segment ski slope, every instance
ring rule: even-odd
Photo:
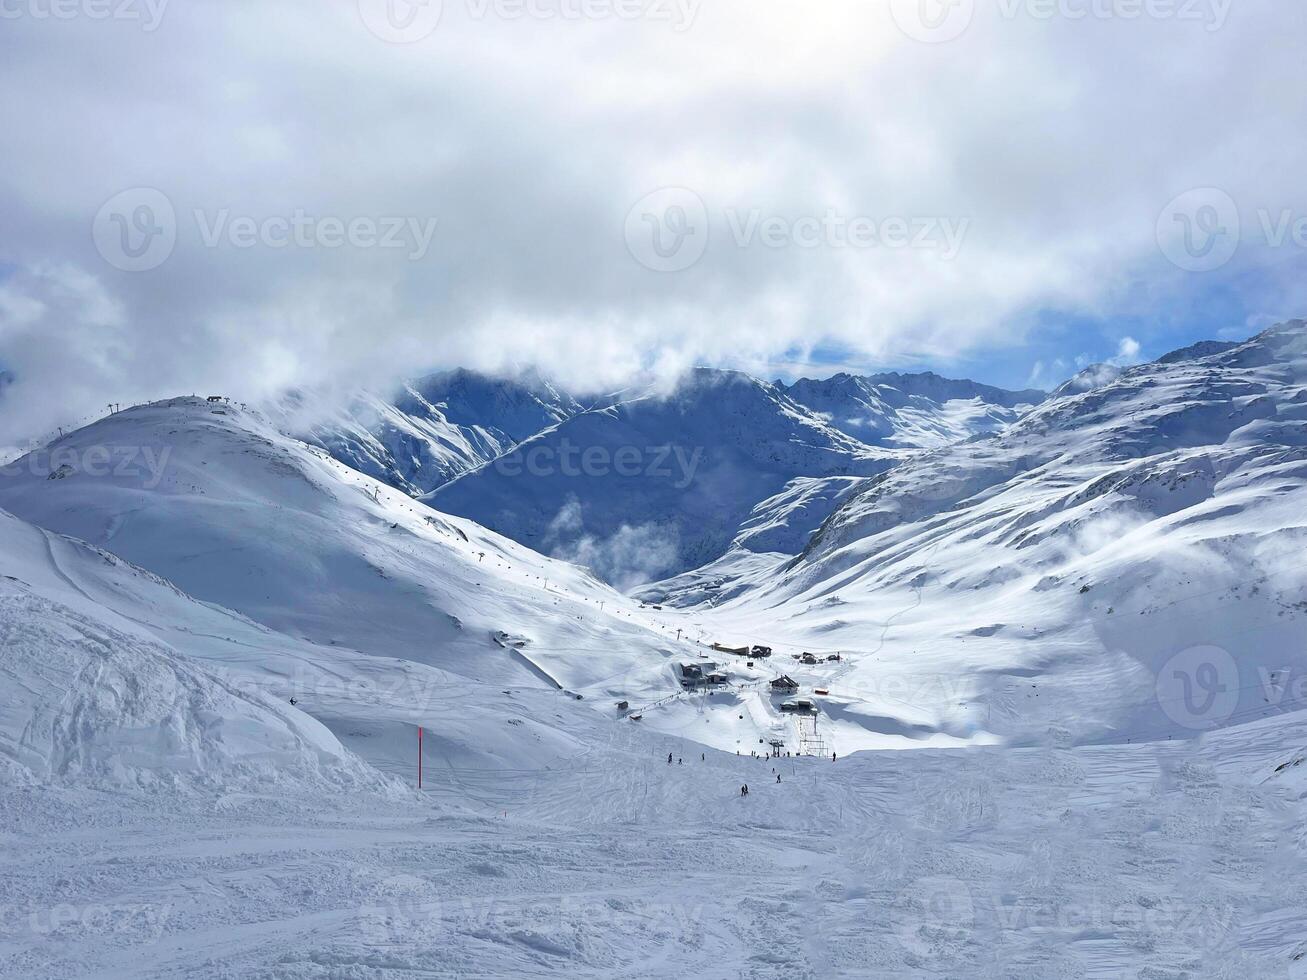
[[[565,686],[587,687],[646,662],[657,667],[667,655],[665,639],[628,615],[635,605],[573,565],[552,561],[461,519],[446,517],[278,432],[256,412],[235,406],[215,407],[187,397],[125,411],[71,434],[34,459],[20,460],[0,476],[0,505],[31,523],[90,542],[153,572],[198,598],[238,612],[273,630],[318,644],[425,664],[486,683],[541,683],[491,640],[496,631],[523,637],[544,669]],[[119,459],[157,460],[157,474],[142,465],[98,467],[94,462],[102,452]],[[71,460],[68,474],[49,480],[47,460]]]
[[[1301,716],[1288,716],[1184,744],[867,753],[845,760],[764,760],[706,751],[622,726],[587,731],[588,750],[566,769],[434,772],[421,799],[291,791],[178,798],[73,787],[0,789],[0,834],[8,897],[0,950],[0,975],[31,978],[348,977],[699,977],[1301,976],[1307,933],[1297,879],[1301,872],[1302,780],[1296,773],[1307,735]],[[685,760],[668,766],[666,750]]]
[[[411,734],[417,724],[434,728],[432,746],[454,757],[514,765],[572,752],[571,713],[580,712],[616,721],[615,702],[628,701],[633,711],[668,698],[676,709],[649,713],[648,727],[677,731],[703,712],[681,712],[677,664],[704,656],[706,642],[673,615],[643,608],[574,565],[546,558],[467,521],[443,515],[279,432],[256,411],[183,398],[123,411],[68,435],[48,449],[8,467],[0,477],[0,506],[54,534],[27,527],[28,547],[12,568],[87,594],[186,654],[214,662],[286,700],[293,696],[348,743],[356,732],[360,752],[385,771],[411,768]],[[500,718],[522,689],[539,689],[568,704],[565,717],[509,731]],[[723,749],[753,742],[776,723],[769,718],[721,723],[704,736]],[[90,560],[61,534],[73,536],[104,551]],[[108,583],[100,573],[104,562],[131,570]]]

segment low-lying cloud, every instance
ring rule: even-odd
[[[571,498],[560,510],[549,526],[543,541],[551,556],[587,567],[598,577],[621,591],[627,591],[659,578],[675,566],[678,560],[677,536],[674,529],[663,528],[653,523],[632,526],[624,523],[608,537],[599,537],[585,532],[582,508],[578,500]]]
[[[1146,317],[1181,293],[1229,281],[1276,315],[1301,299],[1297,235],[1229,240],[1259,212],[1307,214],[1302,186],[1307,88],[1297,83],[1307,14],[1300,6],[1253,0],[1201,21],[1141,14],[1107,17],[963,4],[968,20],[922,38],[900,19],[918,7],[835,0],[817,10],[777,3],[639,4],[640,16],[547,16],[549,5],[433,4],[415,8],[413,24],[384,20],[384,2],[154,4],[150,17],[94,16],[88,3],[53,21],[31,3],[6,6],[0,40],[0,81],[13,96],[1,104],[0,364],[17,378],[0,397],[0,442],[12,443],[117,403],[212,389],[252,400],[288,387],[384,385],[400,375],[455,364],[494,371],[532,364],[577,391],[617,386],[636,373],[674,374],[697,362],[754,369],[832,349],[887,365],[1018,346],[1048,311]]]

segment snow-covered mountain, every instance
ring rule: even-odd
[[[435,507],[470,518],[535,549],[584,563],[605,579],[625,587],[656,577],[697,567],[722,556],[745,526],[756,505],[782,493],[795,478],[865,476],[882,471],[902,457],[903,451],[871,448],[840,431],[772,385],[738,373],[701,369],[692,372],[671,393],[643,393],[606,407],[580,412],[524,442],[511,452],[452,481],[424,498]]]
[[[415,496],[430,491],[440,507],[463,514],[527,545],[590,564],[601,576],[624,585],[713,562],[733,546],[756,553],[778,546],[793,555],[829,509],[818,502],[838,497],[844,475],[877,472],[912,450],[936,447],[1000,429],[1042,398],[1042,392],[1013,392],[930,374],[839,375],[823,381],[765,384],[736,373],[700,369],[671,394],[645,387],[597,399],[573,397],[534,374],[500,379],[462,370],[437,374],[406,386],[396,398],[358,391],[347,406],[282,411],[282,423],[345,464]],[[629,476],[588,489],[579,472],[586,452],[608,476],[620,450]],[[709,482],[697,495],[690,486],[706,460]],[[469,480],[459,488],[444,487],[466,474]],[[705,493],[713,495],[714,507],[701,506]],[[786,513],[787,501],[800,509]]]
[[[0,511],[0,838],[7,891],[0,973],[17,976],[404,975],[985,976],[1025,964],[1038,975],[1292,975],[1307,948],[1300,897],[1307,727],[1301,707],[1307,599],[1298,553],[1307,530],[1307,327],[1292,323],[1236,347],[1134,367],[1099,389],[1052,399],[994,435],[909,454],[878,476],[791,477],[746,512],[731,542],[732,584],[683,609],[644,608],[573,567],[423,505],[284,434],[254,411],[185,398],[119,412],[3,469],[0,486]],[[837,432],[799,408],[790,430],[804,439],[771,451],[839,459]],[[682,691],[677,664],[710,656],[726,682]],[[772,644],[769,660],[706,650],[711,641]],[[424,792],[413,792],[418,726],[426,733]],[[669,407],[635,405],[636,422],[668,424]],[[714,404],[747,405],[760,395],[731,390]],[[814,701],[815,714],[782,711],[795,695]],[[769,688],[783,672],[799,690]]]
[[[561,685],[583,688],[644,665],[656,673],[664,657],[662,636],[629,618],[631,603],[575,566],[551,560],[460,518],[447,517],[337,462],[321,451],[283,435],[253,410],[182,398],[124,411],[77,431],[8,467],[0,477],[0,506],[39,526],[79,538],[153,572],[198,598],[235,611],[271,629],[312,642],[436,667],[484,683],[541,685],[545,674]],[[492,639],[495,633],[515,638],[510,649]]]
[[[783,389],[789,397],[827,419],[833,426],[867,444],[891,447],[932,449],[998,430],[1014,421],[1047,396],[1040,390],[1010,391],[970,381],[946,379],[930,372],[907,374],[894,372],[865,376],[842,373],[823,380],[802,379]]]
[[[1077,736],[1112,740],[1182,731],[1259,717],[1285,698],[1285,682],[1307,670],[1307,574],[1294,556],[1307,537],[1307,329],[1301,321],[1276,327],[1243,344],[1210,352],[1206,346],[1123,371],[1102,387],[1050,399],[997,435],[910,458],[882,475],[861,481],[812,537],[802,555],[785,565],[751,569],[721,587],[728,597],[712,611],[719,628],[863,653],[825,679],[846,717],[870,711],[894,719],[893,732],[910,720],[920,733],[981,729],[1017,737],[1035,737],[1066,724]],[[1210,683],[1227,699],[1203,717],[1187,717],[1184,683]],[[899,690],[886,699],[885,677],[895,677]],[[685,589],[686,600],[721,597]]]
[[[514,378],[495,378],[461,369],[430,375],[403,385],[394,396],[358,390],[344,406],[301,392],[290,396],[278,411],[281,423],[350,467],[414,496],[433,490],[454,477],[505,452],[523,440],[581,410],[581,404],[533,372]]]

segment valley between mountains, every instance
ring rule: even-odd
[[[668,387],[572,394],[533,373],[506,380],[457,370],[327,405],[308,391],[256,406],[234,392],[125,407],[0,468],[0,974],[17,977],[752,976],[1303,976],[1307,941],[1302,895],[1307,686],[1307,324],[1292,320],[1238,343],[1205,343],[1135,367],[1091,369],[1054,391],[1009,391],[928,374],[843,375],[788,384],[700,368]]]

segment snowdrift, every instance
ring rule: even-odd
[[[175,651],[100,623],[8,579],[0,582],[0,635],[3,639],[0,679],[0,754],[41,781],[155,789],[267,790],[278,794],[310,788],[387,790],[387,781],[348,752],[322,724],[283,703],[212,674]]]

